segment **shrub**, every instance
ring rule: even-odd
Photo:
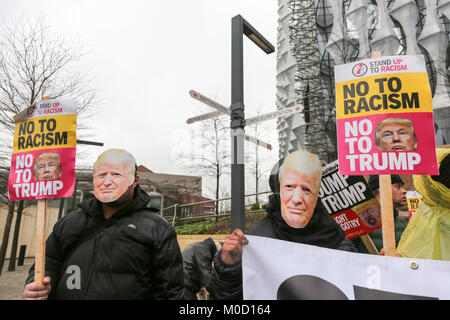
[[[257,201],[256,203],[252,204],[250,209],[253,211],[255,210],[259,210],[260,209],[260,205]]]

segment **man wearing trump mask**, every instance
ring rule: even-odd
[[[139,177],[136,172],[135,158],[130,154],[122,150],[112,149],[101,154],[98,158],[93,167],[93,180],[95,197],[102,203],[102,207],[105,218],[109,218],[121,207],[128,204],[133,198],[133,193],[139,181]]]
[[[34,277],[34,264],[31,268],[23,294],[23,299],[182,299],[184,290],[183,281],[183,261],[174,228],[154,210],[147,207],[150,198],[146,192],[140,188],[135,158],[127,151],[119,149],[110,149],[100,155],[93,166],[93,182],[95,198],[84,201],[78,209],[67,214],[56,223],[46,243],[46,276],[42,284],[32,282]]]

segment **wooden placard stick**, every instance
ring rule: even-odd
[[[385,256],[395,256],[395,234],[394,219],[392,197],[392,192],[391,175],[379,175],[379,183],[380,201],[381,211],[382,229],[383,247],[385,251]]]
[[[46,225],[47,203],[47,199],[38,199],[37,202],[36,227],[36,236],[35,259],[35,270],[34,281],[37,283],[42,284],[43,280],[45,276],[45,257]]]
[[[34,282],[37,283],[42,284],[43,280],[45,276],[45,255],[46,235],[46,231],[47,199],[46,198],[37,200],[36,225],[36,231],[35,238],[36,242],[35,247],[35,267]],[[42,97],[42,100],[49,100],[49,97]]]
[[[382,231],[383,247],[385,251],[385,256],[395,256],[395,234],[394,219],[392,197],[392,192],[391,175],[379,175],[379,181],[380,203],[381,209]],[[381,51],[371,52],[371,58],[379,57],[383,55]]]

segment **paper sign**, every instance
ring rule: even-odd
[[[339,175],[338,159],[323,168],[321,184],[319,192],[319,199],[327,213],[330,214],[346,233],[346,237],[350,239],[364,235],[381,228],[381,211],[380,206],[363,177],[359,176]]]
[[[14,135],[12,160],[8,184],[9,199],[13,201],[49,198],[69,197],[73,194],[75,178],[76,132],[77,105],[74,101],[43,100],[28,109],[28,113],[25,120],[17,121]]]
[[[388,56],[364,60],[343,65],[335,66],[338,150],[340,173],[348,175],[405,174],[434,175],[438,174],[438,168],[436,159],[434,126],[432,108],[432,97],[424,60],[423,56],[402,56]]]
[[[414,190],[415,191],[407,191],[406,195],[408,208],[410,216],[415,213],[415,212],[419,207],[423,200],[423,196],[421,194]]]
[[[262,237],[247,235],[248,245],[243,246],[243,258],[242,262],[243,278],[243,296],[245,300],[285,300],[309,299],[322,300],[334,299],[345,300],[384,300],[407,299],[415,300],[434,299],[450,299],[450,291],[448,287],[450,280],[450,261],[425,260],[362,254],[331,249]]]

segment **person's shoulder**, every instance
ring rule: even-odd
[[[132,216],[135,218],[140,219],[144,222],[146,221],[150,223],[156,223],[161,225],[164,226],[170,225],[170,223],[161,215],[156,211],[150,208],[142,208],[132,212]]]
[[[59,227],[66,226],[74,224],[78,224],[80,221],[80,219],[84,219],[85,215],[85,213],[82,208],[78,208],[69,212],[63,216],[55,223],[55,227]]]
[[[247,233],[249,235],[260,236],[273,238],[275,236],[271,219],[267,216],[263,218],[254,225]]]
[[[58,220],[56,222],[53,227],[52,234],[60,241],[69,237],[74,234],[77,234],[86,228],[87,223],[89,216],[80,208],[69,212],[62,217]]]
[[[136,225],[140,225],[140,228],[144,230],[149,236],[161,238],[165,233],[175,233],[174,227],[163,217],[159,213],[152,210],[148,208],[143,208],[133,212],[129,217],[133,220]]]
[[[186,259],[191,257],[195,255],[195,249],[192,243],[188,245],[183,249],[182,254],[183,258]]]

